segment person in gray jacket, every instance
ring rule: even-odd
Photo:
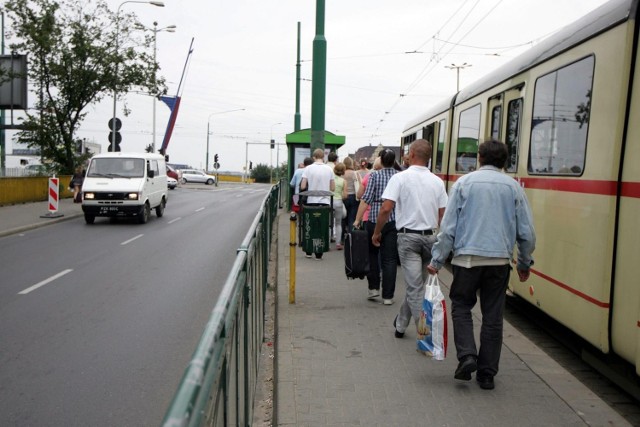
[[[494,389],[494,377],[498,372],[502,341],[505,298],[511,269],[510,265],[514,247],[518,247],[517,270],[521,282],[528,279],[536,240],[531,211],[525,193],[517,181],[502,172],[508,153],[506,145],[496,140],[490,140],[481,144],[478,149],[480,169],[462,177],[453,185],[437,239],[432,250],[432,260],[427,268],[430,274],[436,274],[452,251],[453,280],[450,291],[455,346],[459,363],[453,378],[466,381],[471,380],[471,374],[477,370],[476,380],[482,389]],[[482,321],[479,352],[476,348],[471,310],[476,305],[478,292],[481,300]]]

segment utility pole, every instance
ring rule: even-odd
[[[324,150],[325,115],[326,93],[326,79],[327,45],[326,39],[324,35],[325,9],[325,0],[316,0],[316,34],[313,43],[312,93],[311,120],[311,130],[310,153],[319,148]]]
[[[294,132],[300,131],[301,126],[300,103],[300,87],[301,69],[300,48],[300,44],[301,24],[299,21],[297,24],[297,52],[296,75],[296,96],[295,103],[294,126]]]

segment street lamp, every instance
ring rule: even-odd
[[[273,171],[272,156],[272,152],[270,149],[270,165],[271,163],[270,172],[270,183],[272,183]],[[270,145],[273,140],[273,127],[277,125],[281,125],[283,123],[279,122],[272,125],[271,124],[270,137]],[[274,147],[275,149],[275,145],[274,143]]]
[[[466,68],[472,66],[472,64],[469,64],[465,62],[466,63],[464,63],[460,65],[452,64],[449,66],[445,66],[445,68],[452,69],[456,69],[457,75],[457,81],[456,92],[459,92],[459,81],[460,69]]]
[[[164,3],[160,1],[148,1],[128,0],[123,2],[118,6],[116,14],[115,46],[115,69],[114,73],[113,96],[113,105],[112,130],[111,147],[115,152],[116,142],[116,135],[117,129],[116,122],[117,92],[118,62],[117,58],[119,39],[118,40],[119,30],[119,15],[120,9],[124,4],[131,3],[144,3],[159,7],[165,7]]]
[[[205,170],[208,171],[209,163],[209,146],[210,124],[210,120],[211,116],[216,115],[234,112],[239,111],[243,111],[246,109],[244,108],[240,109],[229,110],[220,112],[211,113],[208,117],[207,122],[207,144],[206,155]],[[217,185],[217,180],[216,183]]]

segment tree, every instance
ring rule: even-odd
[[[82,161],[82,155],[74,149],[79,141],[75,134],[86,115],[85,108],[99,102],[114,90],[122,96],[135,87],[155,95],[166,92],[164,78],[154,78],[158,67],[154,62],[151,51],[152,37],[133,33],[138,23],[133,14],[117,14],[110,10],[104,0],[89,2],[81,0],[8,0],[5,7],[12,22],[9,33],[15,41],[9,46],[12,51],[28,54],[28,77],[38,96],[35,112],[27,111],[23,129],[18,135],[18,141],[39,149],[42,157],[52,163],[59,173],[72,173],[76,164]],[[105,125],[105,139],[108,132]]]
[[[250,177],[256,181],[254,182],[263,183],[269,183],[271,175],[271,170],[269,166],[265,164],[258,164],[252,168],[250,172]]]

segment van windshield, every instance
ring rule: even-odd
[[[114,177],[131,178],[144,177],[144,171],[145,163],[144,159],[132,158],[100,158],[92,160],[87,175],[89,177]]]

